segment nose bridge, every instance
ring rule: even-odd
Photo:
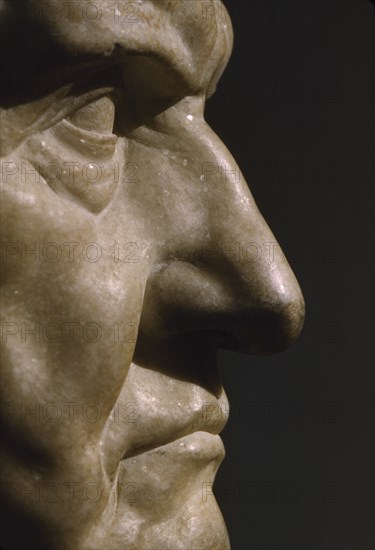
[[[211,129],[202,140],[209,151],[210,162],[206,162],[204,176],[210,191],[208,211],[211,247],[217,254],[211,256],[212,267],[227,275],[227,286],[231,296],[232,309],[238,311],[238,319],[232,320],[237,327],[237,338],[243,351],[247,350],[248,331],[245,326],[251,327],[252,335],[257,324],[259,352],[277,351],[291,344],[301,332],[304,316],[304,302],[299,285],[285,257],[272,232],[257,207],[245,180],[236,162],[228,150]]]

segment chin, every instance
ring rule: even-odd
[[[199,490],[198,493],[189,496],[180,507],[177,513],[173,510],[166,514],[162,520],[157,521],[151,516],[140,517],[135,511],[128,510],[125,516],[116,514],[110,524],[102,527],[82,543],[81,550],[101,550],[105,548],[112,550],[203,550],[230,550],[230,545],[227,530],[221,513],[214,497],[209,497],[206,502],[202,502],[202,494]]]
[[[224,448],[218,435],[197,432],[167,444],[121,461],[113,487],[110,504],[95,528],[81,545],[82,550],[99,550],[106,548],[113,550],[135,549],[142,550],[229,550],[230,546],[226,527],[213,492],[213,484],[217,470],[224,457]]]

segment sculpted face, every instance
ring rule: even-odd
[[[9,2],[3,2],[8,64],[2,101],[2,257],[1,280],[2,325],[2,490],[6,508],[3,530],[5,548],[112,549],[229,549],[226,527],[210,489],[224,452],[219,434],[227,419],[228,403],[218,377],[215,357],[218,346],[257,355],[277,352],[290,345],[300,334],[304,313],[303,298],[292,271],[255,204],[245,180],[227,148],[204,121],[205,96],[213,92],[232,50],[232,30],[225,8],[217,2],[166,1],[120,2],[118,11],[105,2],[76,2],[73,14],[62,0],[25,2],[22,14]]]

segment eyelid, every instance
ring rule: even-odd
[[[99,140],[102,144],[108,142],[108,144],[117,143],[118,138],[115,134],[111,133],[102,133],[91,130],[84,129],[78,126],[72,122],[66,119],[63,119],[62,122],[65,127],[71,132],[78,137],[87,140],[95,141]]]
[[[105,96],[110,96],[116,99],[121,96],[120,90],[114,86],[97,89],[78,95],[71,95],[72,84],[49,95],[42,100],[43,108],[43,113],[27,130],[27,135],[31,135],[48,129],[59,123],[63,118],[71,115],[86,105]]]
[[[95,158],[99,157],[104,160],[108,158],[109,159],[113,157],[118,140],[118,137],[114,134],[104,134],[82,129],[65,119],[64,119],[53,128],[53,132],[57,138],[84,155],[90,154]]]

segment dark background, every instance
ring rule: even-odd
[[[307,317],[302,337],[291,349],[274,356],[257,358],[226,351],[218,352],[221,375],[231,406],[231,416],[222,436],[228,453],[218,473],[214,491],[227,524],[233,550],[373,550],[373,487],[373,274],[373,151],[374,5],[366,0],[304,1],[226,0],[234,27],[235,43],[232,58],[215,94],[207,103],[206,118],[234,155],[262,212],[283,249],[299,281],[306,299]]]

